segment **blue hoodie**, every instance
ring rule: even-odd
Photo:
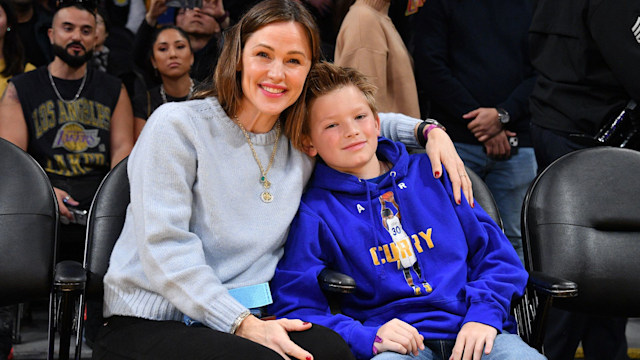
[[[512,298],[522,296],[527,280],[527,274],[512,246],[499,227],[478,205],[472,208],[465,202],[456,206],[449,178],[433,179],[429,158],[425,155],[409,155],[401,144],[380,137],[377,153],[379,159],[385,159],[394,165],[391,171],[381,177],[378,183],[359,179],[355,176],[337,171],[319,161],[291,227],[284,253],[271,283],[274,301],[270,311],[280,317],[297,318],[329,327],[339,333],[347,342],[358,359],[370,359],[376,334],[380,326],[395,318],[411,324],[427,339],[455,339],[463,324],[472,321],[489,325],[499,330],[514,331],[509,311]],[[332,315],[328,303],[317,282],[317,275],[326,267],[345,273],[354,278],[357,284],[355,293],[344,296],[341,303],[342,314]],[[390,216],[390,220],[383,220],[383,215]]]

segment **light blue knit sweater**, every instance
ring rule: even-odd
[[[259,196],[263,189],[259,181],[260,173],[246,140],[239,128],[225,113],[215,98],[165,104],[156,110],[149,119],[129,158],[128,170],[131,187],[131,203],[128,208],[124,227],[111,256],[109,269],[104,279],[104,317],[115,315],[131,316],[157,320],[181,320],[184,314],[214,329],[229,332],[236,318],[246,309],[227,293],[228,289],[270,281],[281,255],[289,226],[298,208],[303,189],[313,169],[313,161],[292,147],[286,137],[281,136],[274,163],[268,175],[274,200],[268,204],[261,201]],[[399,121],[383,121],[383,135],[414,145],[413,132],[416,120],[396,114],[386,114],[382,118],[394,118]],[[277,135],[274,128],[266,134],[249,134],[262,164],[266,167]]]

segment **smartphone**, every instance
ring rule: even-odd
[[[202,8],[202,0],[170,0],[166,2],[167,7],[184,8],[188,8],[192,9],[196,7],[201,8]]]

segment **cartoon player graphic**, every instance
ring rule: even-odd
[[[404,251],[399,251],[398,269],[402,269],[408,285],[413,288],[415,295],[421,295],[421,288],[415,285],[411,273],[411,269],[413,269],[418,278],[422,281],[422,284],[427,292],[429,293],[433,290],[428,283],[422,279],[422,273],[420,266],[415,254],[415,250],[411,244],[409,237],[403,229],[400,221],[401,217],[400,209],[394,198],[393,192],[389,191],[380,196],[382,224],[389,233],[397,249]],[[386,202],[390,202],[396,209],[396,215],[391,209],[386,206]]]

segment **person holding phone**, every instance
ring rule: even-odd
[[[200,82],[210,78],[217,63],[218,55],[218,41],[221,30],[230,26],[231,20],[228,13],[224,7],[223,0],[170,0],[175,5],[185,5],[191,7],[182,7],[176,8],[175,25],[187,33],[194,53],[194,61],[191,71],[192,78]],[[166,0],[151,0],[149,7],[144,20],[137,31],[134,43],[133,56],[138,67],[144,70],[147,88],[151,88],[160,84],[153,69],[149,67],[147,60],[150,47],[157,23],[160,16],[168,10],[170,1]]]

